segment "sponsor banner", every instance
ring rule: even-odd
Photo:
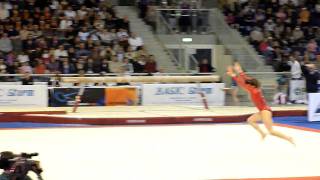
[[[308,120],[311,121],[320,121],[320,93],[309,93],[308,96],[309,101],[308,102]]]
[[[202,99],[199,93],[199,85],[197,84],[143,84],[142,89],[142,105],[149,105],[170,104],[174,104],[195,105],[203,105]],[[222,90],[224,87],[224,83],[202,83],[200,86],[201,91],[204,93],[208,103],[208,105],[224,105],[225,98],[225,94]]]
[[[50,90],[50,106],[56,107],[63,106],[73,106],[75,102],[75,97],[78,93],[80,88],[62,88],[56,87],[51,89]],[[80,106],[104,106],[105,104],[104,99],[105,101],[105,88],[94,88],[86,87],[84,91],[84,93],[81,100]]]
[[[27,107],[29,106],[46,107],[48,106],[48,87],[45,85],[0,85],[0,106],[22,106]]]
[[[138,91],[136,87],[109,87],[111,88],[106,88],[105,91],[106,94],[105,99],[106,105],[136,105],[138,101]]]
[[[307,97],[305,85],[305,80],[290,80],[290,86],[289,97],[290,101],[298,101],[305,102]]]

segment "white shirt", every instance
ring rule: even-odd
[[[72,21],[68,20],[62,20],[61,22],[60,20],[59,28],[63,30],[67,29],[72,25]]]
[[[134,51],[138,48],[136,47],[143,46],[144,42],[143,44],[143,41],[141,37],[137,37],[133,38],[129,38],[129,43],[132,47],[133,52]]]
[[[78,35],[80,38],[81,39],[79,40],[86,41],[89,35],[89,32],[79,32]]]
[[[291,65],[291,78],[296,79],[298,79],[302,77],[301,75],[302,73],[301,66],[299,62],[297,61],[291,62],[293,61],[289,61],[289,65]]]
[[[67,57],[68,55],[67,51],[65,50],[56,49],[54,52],[54,58],[56,59],[60,57],[60,56],[64,56]]]
[[[29,59],[28,55],[18,55],[17,59],[18,59],[20,63],[28,62],[29,60]]]
[[[68,16],[66,17],[70,18],[74,19],[76,16],[76,12],[71,10],[67,10],[64,12],[65,16]]]

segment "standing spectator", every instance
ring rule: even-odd
[[[211,64],[210,65],[208,59],[203,59],[199,64],[198,69],[199,67],[199,72],[202,73],[214,72],[214,69]]]
[[[291,78],[294,79],[301,79],[302,77],[302,73],[301,66],[297,59],[296,59],[292,56],[290,56],[289,59],[290,59],[289,64],[291,67]]]
[[[306,80],[306,89],[307,93],[317,93],[318,91],[318,80],[320,80],[320,74],[315,65],[316,64],[306,64],[302,66],[302,70]]]
[[[138,5],[140,10],[139,17],[143,19],[145,18],[147,10],[149,4],[149,0],[139,0]]]

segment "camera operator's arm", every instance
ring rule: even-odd
[[[9,178],[11,177],[10,176],[8,171],[10,170],[4,170],[4,171],[0,176],[0,180],[13,180]]]

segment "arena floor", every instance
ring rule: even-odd
[[[0,130],[1,151],[26,152],[39,152],[39,156],[35,158],[40,160],[44,171],[43,175],[45,180],[66,180],[70,179],[85,180],[91,179],[130,180],[199,180],[218,179],[271,178],[300,177],[297,179],[320,179],[320,155],[320,131],[308,131],[280,126],[275,127],[279,130],[295,138],[296,142],[296,147],[284,141],[271,136],[262,141],[254,130],[244,123],[174,124],[168,125],[165,120],[162,125],[151,125],[147,122],[143,125],[128,125],[96,126],[53,128],[12,128]],[[118,106],[116,107],[81,107],[77,113],[70,113],[71,108],[47,108],[43,109],[27,108],[1,108],[1,115],[8,119],[17,117],[17,113],[27,113],[16,122],[21,122],[21,118],[32,117],[27,120],[40,116],[36,122],[48,122],[48,117],[63,117],[64,121],[70,119],[76,119],[81,123],[85,118],[94,119],[103,119],[107,117],[128,119],[148,117],[152,119],[158,117],[165,117],[164,120],[174,116],[179,118],[184,117],[223,117],[225,122],[240,122],[232,119],[257,111],[252,107],[211,107],[210,110],[205,110],[201,107],[181,106],[174,106],[170,107],[162,106],[136,107]],[[286,111],[295,112],[307,109],[304,105],[293,107],[275,107],[272,109],[279,112]],[[208,118],[201,118],[207,122]],[[216,118],[212,118],[213,123]]]
[[[320,176],[320,155],[320,133],[305,131],[282,127],[277,127],[277,129],[294,137],[296,141],[296,147],[284,141],[271,136],[262,141],[254,130],[247,125],[239,124],[211,124],[207,125],[179,125],[123,126],[109,126],[81,128],[54,128],[36,129],[0,130],[1,150],[8,150],[16,152],[38,152],[39,156],[34,159],[40,159],[44,171],[43,175],[45,180],[66,180],[70,179],[85,180],[91,179],[96,180],[100,179],[121,180],[194,180],[217,179],[264,178],[297,177]]]

